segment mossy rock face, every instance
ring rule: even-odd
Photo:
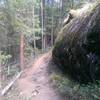
[[[54,48],[52,52],[53,60],[63,72],[67,74],[70,78],[78,82],[82,83],[95,82],[96,80],[100,80],[100,4],[96,4],[91,10],[92,11],[87,11],[85,12],[81,15],[75,18],[67,25],[61,30],[61,32],[56,40],[56,42],[54,46]]]

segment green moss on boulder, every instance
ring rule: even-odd
[[[79,16],[78,16],[75,18],[67,25],[61,30],[61,32],[56,40],[53,51],[52,52],[53,60],[63,72],[67,74],[70,78],[81,83],[95,82],[96,80],[100,80],[100,3],[93,6],[93,7],[91,11],[89,9]]]

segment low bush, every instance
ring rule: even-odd
[[[98,84],[91,84],[91,83],[87,85],[83,84],[79,85],[81,84],[72,81],[66,77],[62,76],[64,75],[56,74],[57,73],[53,74],[52,73],[50,80],[51,78],[51,80],[53,84],[57,89],[61,95],[65,96],[66,98],[69,97],[72,99],[70,100],[100,100],[100,83],[98,80]]]

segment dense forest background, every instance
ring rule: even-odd
[[[55,40],[59,33],[62,27],[63,27],[64,19],[66,19],[68,14],[71,9],[78,9],[83,7],[83,5],[87,4],[90,2],[97,1],[95,0],[0,0],[0,78],[2,81],[0,84],[3,84],[0,86],[0,90],[1,90],[3,85],[4,88],[6,85],[13,76],[18,72],[24,69],[30,59],[34,59],[38,55],[46,52],[50,50],[53,46],[55,42]],[[7,80],[6,81],[6,82],[3,81]]]
[[[42,1],[37,0],[33,1],[34,0],[1,0],[0,3],[0,23],[1,27],[0,28],[1,32],[0,41],[0,46],[1,48],[14,45],[18,45],[19,43],[19,36],[22,32],[24,34],[27,39],[25,39],[25,41],[29,40],[34,37],[34,33],[36,37],[42,37],[41,33],[42,34],[46,34],[51,35],[57,34],[59,32],[59,28],[61,28],[62,24],[63,21],[67,14],[70,9],[77,8],[81,7],[82,3],[83,5],[85,0],[69,0],[71,1],[64,0],[66,1],[58,0],[40,0]],[[53,36],[52,37],[53,39]]]
[[[0,0],[0,41],[0,55],[1,53],[0,61],[1,65],[8,61],[8,58],[10,58],[10,61],[8,62],[12,63],[18,61],[20,50],[20,38],[22,33],[24,36],[25,47],[26,53],[29,52],[36,52],[39,48],[39,51],[44,51],[46,48],[51,47],[53,46],[54,42],[54,41],[62,26],[64,18],[66,18],[67,14],[69,11],[69,10],[74,8],[75,9],[80,7],[88,0],[40,0],[17,0]]]

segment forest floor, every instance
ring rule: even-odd
[[[50,69],[49,62],[50,62],[52,58],[51,57],[51,52],[47,53],[46,53],[37,58],[28,65],[27,64],[28,68],[26,68],[21,76],[17,81],[15,84],[7,94],[5,95],[4,100],[63,100],[62,98],[56,90],[57,89],[53,88],[51,84],[49,78],[50,80]]]

